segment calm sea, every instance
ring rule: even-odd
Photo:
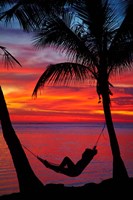
[[[14,129],[22,145],[26,146],[30,151],[25,148],[24,149],[29,161],[31,166],[35,173],[38,177],[45,185],[51,183],[62,183],[67,186],[80,186],[90,182],[98,183],[105,179],[112,177],[112,157],[110,148],[108,134],[106,128],[106,126],[97,144],[98,153],[93,159],[80,176],[73,178],[57,173],[51,170],[46,168],[31,152],[32,152],[36,155],[38,155],[47,160],[54,163],[59,164],[65,156],[68,156],[75,162],[80,159],[83,152],[85,148],[91,148],[95,145],[98,138],[104,126],[103,123],[50,123],[41,124],[13,124]],[[3,137],[1,127],[0,128],[0,191],[0,195],[13,193],[15,192],[19,192],[18,183],[16,174],[9,150]],[[121,152],[122,157],[124,161],[130,177],[133,177],[133,124],[123,123],[116,123],[115,126],[118,141],[120,146]]]

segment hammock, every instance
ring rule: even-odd
[[[83,158],[76,163],[78,164],[74,165],[74,164],[68,157],[64,159],[60,165],[55,164],[51,163],[46,160],[45,160],[38,156],[30,150],[24,145],[22,146],[27,150],[34,156],[42,163],[48,168],[49,168],[55,171],[55,172],[64,174],[68,176],[74,177],[80,175],[84,169],[90,162],[93,158],[94,156],[97,152],[96,148],[99,140],[104,130],[105,126],[105,123],[102,129],[94,146],[92,149],[88,149],[89,152],[90,150],[90,156],[88,153],[87,158],[87,159],[85,158],[84,160]],[[84,153],[88,150],[86,149]],[[66,169],[65,166],[68,166]],[[66,159],[68,160],[65,160]]]

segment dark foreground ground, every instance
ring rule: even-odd
[[[44,186],[44,192],[40,193],[36,193],[34,190],[32,194],[27,194],[15,193],[7,195],[0,196],[0,200],[29,200],[34,199],[38,200],[45,199],[54,199],[58,200],[62,199],[62,200],[66,199],[70,200],[73,199],[75,200],[80,198],[81,200],[86,199],[103,199],[111,199],[115,200],[124,199],[124,200],[133,199],[133,177],[126,181],[122,181],[119,183],[114,183],[112,179],[108,179],[103,181],[102,182],[97,184],[95,183],[89,183],[79,187],[67,187],[62,184],[49,184]]]

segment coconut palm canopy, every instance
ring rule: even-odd
[[[71,84],[72,81],[82,81],[90,79],[96,80],[96,89],[101,102],[102,100],[106,124],[108,130],[113,158],[113,178],[116,180],[120,180],[128,178],[127,171],[122,160],[119,147],[114,128],[110,107],[110,96],[112,93],[110,89],[112,85],[110,82],[110,77],[116,75],[121,72],[132,68],[133,56],[133,5],[132,0],[73,0],[61,0],[57,1],[51,0],[28,0],[28,4],[26,0],[1,0],[0,5],[3,11],[0,15],[0,20],[6,23],[10,22],[15,17],[18,21],[21,27],[26,31],[34,31],[35,35],[33,41],[34,46],[38,48],[44,48],[48,46],[53,47],[58,51],[65,53],[68,60],[68,62],[49,65],[39,79],[32,94],[36,96],[39,89],[46,84]]]
[[[74,80],[82,80],[90,78],[95,78],[99,86],[99,79],[102,74],[106,73],[107,80],[112,75],[119,73],[124,70],[131,68],[132,59],[133,59],[132,53],[133,49],[133,40],[132,36],[133,32],[132,15],[133,5],[128,5],[126,0],[123,4],[123,8],[121,4],[116,5],[115,1],[89,0],[91,1],[83,1],[79,4],[74,4],[66,8],[61,16],[56,13],[51,15],[47,16],[43,22],[42,28],[35,37],[34,43],[38,47],[54,46],[58,51],[65,51],[68,58],[69,62],[65,63],[61,63],[56,65],[48,66],[47,69],[40,78],[34,90],[33,94],[36,95],[39,88],[43,86],[43,84],[47,83],[51,83],[53,84],[62,82],[66,84]]]

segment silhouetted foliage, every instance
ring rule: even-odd
[[[3,61],[5,66],[8,68],[8,67],[12,67],[16,64],[19,64],[17,65],[21,66],[20,62],[8,51],[7,50],[5,47],[1,46],[0,47],[0,48],[2,52],[0,55],[2,56],[2,61]]]

